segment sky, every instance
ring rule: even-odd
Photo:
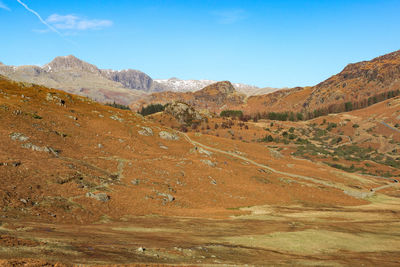
[[[396,0],[246,0],[106,0],[99,1],[88,0],[0,0],[0,62],[9,65],[43,65],[57,56],[73,55],[100,68],[121,69],[139,69],[154,78],[166,78],[226,80],[264,87],[289,87],[314,85],[341,71],[347,64],[369,59],[400,49],[400,1]]]

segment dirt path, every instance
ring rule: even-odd
[[[248,158],[238,155],[234,153],[215,148],[205,145],[193,140],[185,133],[181,133],[189,143],[190,142],[192,145],[201,147],[207,150],[231,156],[248,162],[254,165],[268,170],[274,173],[284,175],[289,177],[301,179],[333,188],[341,190],[346,194],[356,197],[364,198],[369,196],[375,192],[375,191],[394,186],[398,185],[398,183],[382,186],[373,189],[369,192],[363,192],[355,191],[351,189],[344,186],[335,185],[335,184],[315,178],[281,171],[272,168],[266,165],[258,163]]]
[[[374,192],[388,188],[396,186],[399,186],[399,183],[395,183],[391,184],[385,185],[375,188],[371,189],[372,192]]]
[[[390,129],[395,131],[400,132],[400,130],[391,126],[386,123],[382,121],[380,123],[386,127]]]
[[[248,162],[254,165],[268,170],[274,173],[275,173],[295,178],[301,179],[315,183],[321,184],[325,186],[331,187],[337,189],[343,190],[348,189],[334,184],[333,184],[329,182],[310,177],[299,175],[281,171],[279,171],[268,166],[263,164],[258,163],[250,159],[236,154],[231,152],[229,152],[208,146],[192,140],[187,134],[183,133],[181,133],[185,138],[190,143],[195,146],[199,146],[207,150],[213,151],[219,153],[231,156]]]

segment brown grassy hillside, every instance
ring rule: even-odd
[[[324,145],[331,144],[331,139],[344,135],[354,136],[354,142],[361,145],[376,134],[377,152],[370,159],[371,168],[382,170],[383,166],[394,173],[393,168],[380,162],[391,152],[387,146],[399,143],[395,127],[399,110],[398,99],[376,105],[377,114],[352,112],[345,117],[319,118],[309,125],[305,122],[291,122],[295,134],[310,140],[314,149],[297,155],[294,142],[258,142],[253,134],[266,135],[268,126],[276,135],[282,136],[284,130],[289,128],[289,122],[270,126],[270,122],[248,123],[241,125],[210,119],[208,123],[220,124],[218,129],[190,129],[187,135],[170,128],[173,118],[161,113],[144,118],[133,112],[102,105],[85,98],[35,85],[15,82],[0,77],[0,194],[1,198],[0,263],[6,266],[53,266],[53,261],[67,264],[107,265],[140,263],[144,265],[155,264],[245,264],[252,263],[260,265],[299,264],[317,264],[327,261],[333,264],[396,264],[398,249],[398,186],[393,181],[349,172],[324,163],[331,160],[331,154],[325,154]],[[318,133],[336,120],[347,122],[321,137]],[[377,121],[383,121],[390,126],[382,132]],[[346,165],[356,153],[348,159],[339,157],[339,164]],[[222,128],[222,122],[230,128]],[[352,127],[358,122],[359,128]]]
[[[279,91],[265,95],[249,97],[246,104],[241,107],[248,113],[279,111],[277,112],[287,111],[303,112],[305,113],[320,109],[329,109],[329,112],[345,111],[345,102],[351,102],[356,106],[365,107],[368,103],[368,99],[391,91],[395,91],[400,89],[400,50],[371,60],[348,65],[339,74],[335,75],[313,87],[297,88]]]

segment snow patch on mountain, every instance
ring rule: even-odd
[[[154,81],[162,86],[164,91],[181,92],[194,92],[200,90],[209,85],[216,83],[218,81],[210,80],[183,80],[176,78],[172,78],[168,79],[155,79]],[[255,86],[238,83],[232,83],[235,89],[240,92],[248,95],[255,91],[261,89]]]

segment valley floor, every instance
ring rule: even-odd
[[[378,194],[370,198],[371,204],[362,206],[343,207],[281,206],[256,206],[241,209],[252,213],[227,219],[208,219],[177,217],[149,216],[126,218],[126,222],[110,222],[105,220],[96,224],[86,225],[45,224],[35,222],[3,221],[1,229],[0,258],[5,259],[2,263],[16,264],[25,262],[42,266],[48,261],[69,264],[109,265],[134,263],[153,264],[194,265],[234,264],[277,265],[362,266],[398,266],[400,262],[400,200]],[[30,260],[6,260],[14,258],[30,258]]]

